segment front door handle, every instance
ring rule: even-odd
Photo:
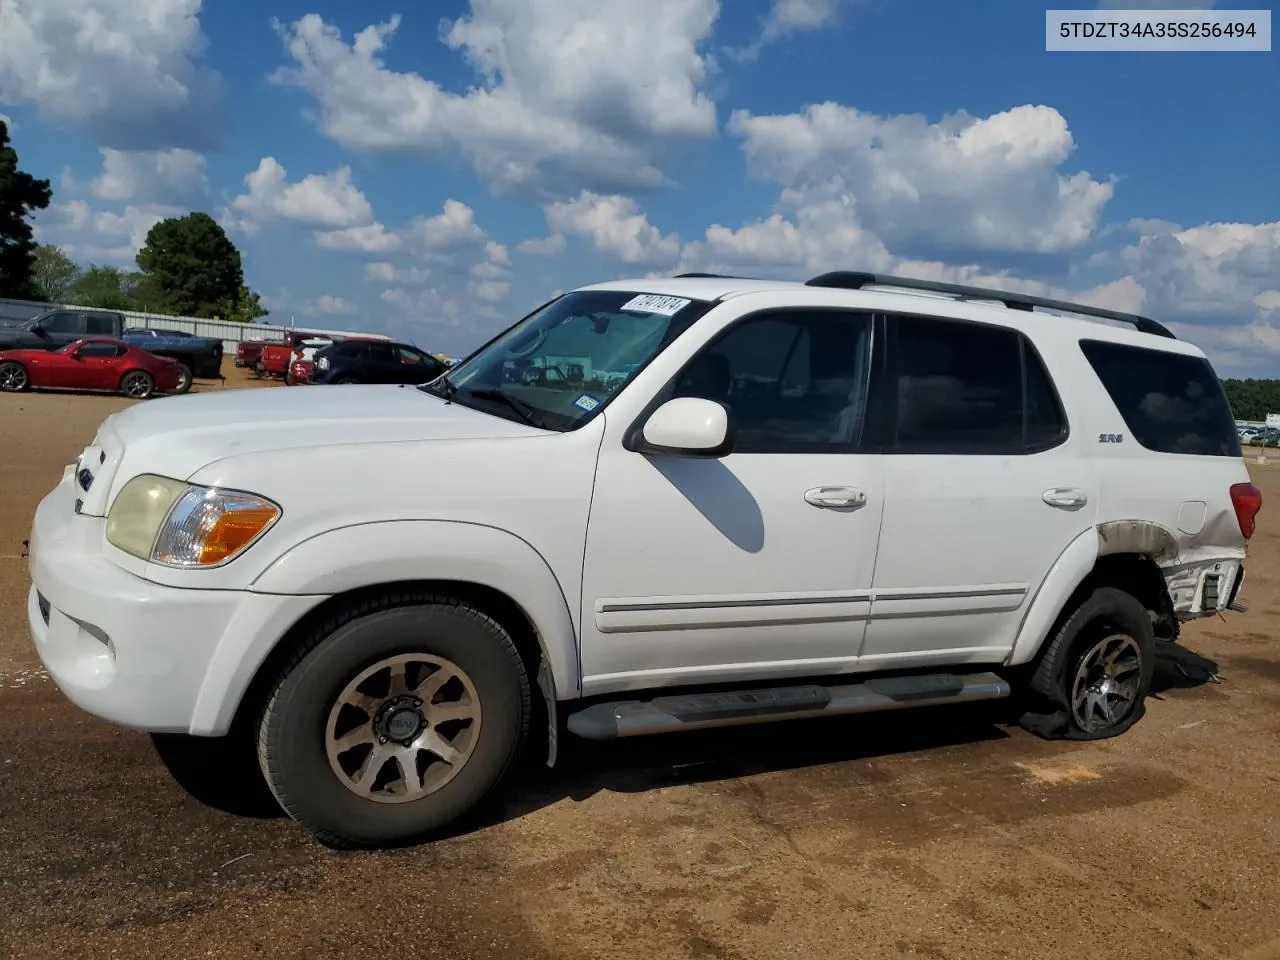
[[[819,486],[807,490],[804,495],[806,502],[818,507],[855,507],[864,505],[867,499],[865,492],[849,486]]]
[[[1082,491],[1074,488],[1056,487],[1044,491],[1042,498],[1048,505],[1067,508],[1083,506],[1087,503],[1087,495]]]

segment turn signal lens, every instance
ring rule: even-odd
[[[174,506],[158,535],[152,555],[153,562],[178,566],[209,566],[223,563],[241,552],[266,531],[280,517],[280,510],[275,504],[253,495],[192,486]]]

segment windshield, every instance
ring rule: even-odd
[[[560,297],[512,327],[449,372],[421,389],[502,416],[560,432],[575,429],[594,417],[655,356],[711,307],[709,302],[623,291],[578,291]]]

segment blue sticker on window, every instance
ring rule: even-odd
[[[584,392],[574,401],[574,405],[588,412],[590,412],[597,408],[600,404],[599,400]]]

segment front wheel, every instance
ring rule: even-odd
[[[120,385],[120,392],[133,399],[147,399],[153,395],[155,387],[154,378],[144,370],[132,370],[123,376]]]
[[[326,845],[341,848],[379,847],[422,840],[477,809],[505,776],[526,736],[531,710],[530,683],[510,634],[482,611],[447,597],[413,592],[353,606],[316,631],[285,668],[263,711],[259,727],[259,763],[280,806]]]
[[[1069,614],[1050,638],[1028,686],[1028,709],[1019,722],[1023,727],[1047,739],[1098,740],[1119,736],[1135,724],[1145,714],[1145,701],[1153,676],[1155,639],[1151,618],[1143,604],[1126,591],[1111,587],[1098,587]]]

